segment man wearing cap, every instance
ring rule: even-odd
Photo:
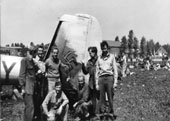
[[[34,109],[33,96],[34,88],[34,84],[36,80],[36,76],[37,68],[33,60],[33,59],[35,56],[36,51],[35,47],[30,47],[28,51],[27,52],[27,56],[21,60],[21,66],[19,76],[19,83],[22,89],[23,90],[25,90],[22,92],[25,92],[24,97],[25,108],[24,113],[24,121],[32,121],[33,117]]]
[[[61,86],[60,82],[56,82],[55,84],[55,88],[48,93],[45,99],[42,104],[42,107],[44,112],[47,116],[47,121],[56,121],[57,118],[57,121],[67,121],[67,120],[69,105],[68,106],[69,101],[63,91],[61,91]],[[50,106],[49,109],[48,111],[48,106]]]

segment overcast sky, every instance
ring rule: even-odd
[[[97,18],[101,26],[103,39],[108,40],[112,40],[118,35],[120,39],[123,35],[128,35],[129,30],[133,30],[136,37],[140,40],[143,35],[148,40],[152,39],[156,42],[158,42],[161,44],[170,44],[170,0],[1,0],[1,45],[11,44],[12,42],[17,43],[23,43],[28,46],[32,41],[36,44],[44,43],[48,43],[51,41],[56,28],[58,19],[61,15],[66,14],[70,14],[83,13],[91,15]]]

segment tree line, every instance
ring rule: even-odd
[[[167,52],[169,57],[170,55],[170,45],[168,44],[162,45],[161,46],[159,42],[157,42],[155,43],[153,39],[147,40],[144,36],[140,39],[137,38],[134,34],[133,30],[130,30],[128,34],[128,37],[124,36],[123,36],[120,41],[118,35],[117,37],[116,35],[115,41],[119,41],[121,42],[121,53],[123,52],[128,54],[130,58],[131,57],[137,57],[138,55],[142,57],[151,56],[155,55],[155,52],[162,46]]]
[[[147,40],[144,36],[140,39],[137,38],[134,34],[133,30],[130,30],[128,34],[128,37],[124,36],[120,40],[118,36],[116,36],[114,40],[117,41],[121,42],[121,47],[120,51],[121,53],[123,52],[128,53],[128,56],[132,58],[135,57],[139,56],[138,55],[142,57],[146,57],[147,55],[151,56],[156,54],[155,53],[161,46],[167,51],[169,58],[170,56],[170,44],[160,45],[160,43],[158,42],[155,43],[153,39]],[[22,43],[13,43],[10,45],[6,45],[6,47],[18,47],[27,48],[27,46],[26,46]],[[39,45],[43,46],[46,51],[48,48],[49,43],[47,44],[42,43],[40,44],[35,45],[32,41],[30,44],[30,46],[39,46]]]

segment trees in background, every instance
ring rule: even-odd
[[[129,54],[128,55],[131,61],[132,61],[132,60],[134,56],[134,34],[133,30],[130,30],[129,33],[128,38],[128,42]]]
[[[154,42],[151,38],[151,40],[147,41],[147,54],[151,56],[154,55],[155,51]]]
[[[134,39],[134,57],[137,57],[139,55],[140,51],[139,41],[135,36]]]
[[[12,45],[8,44],[4,47],[14,47],[15,50],[15,47],[21,47],[21,49],[19,49],[20,54],[21,52],[20,56],[25,56],[28,49],[28,46],[25,46],[23,43],[12,43],[10,44]],[[37,47],[41,45],[43,48],[44,46],[45,52],[48,48],[49,44],[43,44],[45,43],[38,44],[34,44],[34,42],[30,42],[30,45],[29,46],[33,46],[37,48],[39,48]]]
[[[140,44],[141,53],[139,54],[143,57],[145,57],[147,54],[147,42],[145,37],[142,37]]]
[[[120,42],[119,38],[120,37],[116,36],[115,41]]]
[[[120,52],[123,52],[128,53],[129,58],[137,57],[139,55],[143,57],[146,57],[148,55],[152,56],[152,55],[156,54],[154,53],[162,46],[157,42],[155,43],[153,39],[147,40],[144,36],[140,39],[138,39],[135,35],[133,30],[130,30],[128,34],[128,38],[125,37],[127,36],[123,36],[121,40],[121,48]],[[164,45],[163,44],[163,48],[167,51],[169,57],[170,55],[170,45],[168,44]],[[116,38],[120,38],[117,36],[116,36]],[[116,40],[118,39],[114,39]]]
[[[166,44],[164,46],[163,44],[163,48],[167,51],[169,58],[170,56],[170,44]]]
[[[120,51],[121,53],[124,52],[129,54],[127,55],[131,58],[136,57],[139,55],[145,57],[143,56],[151,55],[151,56],[155,54],[155,53],[161,46],[158,41],[155,43],[153,39],[150,39],[148,42],[144,36],[140,39],[136,37],[133,30],[130,30],[128,34],[128,37],[124,36],[123,36],[120,41],[119,36],[116,36],[114,40],[118,42],[121,42],[121,47]],[[12,43],[11,45],[9,44],[6,45],[6,47],[21,47],[25,49],[26,48],[28,47],[26,46],[22,43]],[[167,51],[169,58],[170,56],[170,44],[164,44],[166,45],[162,45],[162,47]],[[47,50],[49,45],[49,43],[47,44],[42,43],[40,44],[35,45],[32,41],[30,44],[30,45],[39,46],[39,45],[43,46],[45,50]]]
[[[129,53],[128,43],[128,39],[127,41],[126,36],[123,36],[121,40],[121,50],[120,51],[122,52]]]
[[[155,47],[155,51],[159,49],[161,46],[159,43],[160,42],[157,42],[154,47]]]

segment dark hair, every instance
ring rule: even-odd
[[[38,48],[40,48],[44,49],[45,48],[41,45],[39,45]]]
[[[101,50],[102,48],[103,50],[104,46],[108,46],[106,47],[109,48],[109,46],[107,42],[108,41],[102,41],[100,44]]]
[[[96,55],[97,53],[97,47],[90,47],[89,46],[88,51],[92,50],[90,51],[95,53]]]
[[[54,50],[54,49],[59,51],[58,47],[57,46],[53,46],[52,51]]]
[[[36,50],[29,50],[30,55],[35,55],[36,54]]]
[[[35,55],[37,50],[36,51],[36,47],[34,46],[30,46],[32,47],[28,48],[28,50],[30,54],[31,55]]]

